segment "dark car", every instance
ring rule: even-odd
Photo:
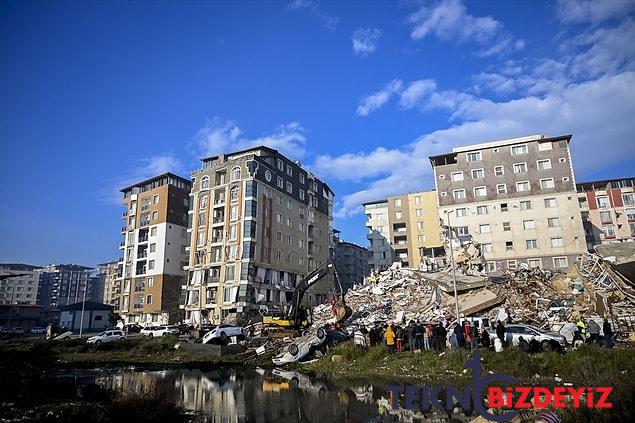
[[[124,332],[129,334],[132,333],[140,333],[140,332],[142,329],[143,328],[139,325],[135,323],[131,323],[124,325],[122,329]]]

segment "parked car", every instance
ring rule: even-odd
[[[129,323],[122,326],[121,330],[128,334],[135,333],[140,333],[143,328],[138,324],[134,323]]]
[[[327,340],[327,334],[324,328],[319,328],[316,333],[296,338],[292,343],[285,347],[282,351],[272,358],[274,365],[281,366],[285,364],[298,362],[315,350],[325,345]]]
[[[223,343],[225,343],[232,337],[239,337],[240,339],[244,339],[245,333],[245,329],[242,327],[229,325],[225,324],[222,324],[217,326],[205,334],[202,339],[202,343],[207,343],[213,340],[219,340]]]
[[[123,331],[118,329],[116,330],[108,330],[103,332],[99,334],[88,338],[86,342],[89,344],[93,344],[97,345],[101,344],[125,339],[125,335]]]
[[[555,349],[567,347],[567,341],[564,335],[558,333],[545,331],[532,325],[522,324],[510,324],[505,327],[505,340],[508,344],[511,343],[511,345],[518,346],[519,338],[522,337],[529,342],[532,339],[536,339],[541,345],[543,349]],[[492,340],[497,337],[495,328],[486,328]]]
[[[24,335],[24,331],[22,327],[4,327],[0,328],[0,334],[10,336],[19,336]]]
[[[47,328],[45,327],[33,327],[30,331],[31,334],[46,334],[47,330]]]
[[[150,338],[157,337],[173,335],[174,336],[179,336],[179,330],[173,327],[162,326],[151,326],[143,328],[140,332],[140,334],[146,336]]]

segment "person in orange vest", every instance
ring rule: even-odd
[[[395,352],[395,335],[394,328],[393,324],[392,324],[388,326],[384,335],[385,340],[388,350],[391,354]]]

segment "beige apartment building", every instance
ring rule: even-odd
[[[329,258],[333,240],[332,211],[334,194],[329,187],[297,162],[291,161],[276,150],[263,146],[202,159],[202,169],[193,173],[189,230],[191,234],[187,282],[182,287],[183,291],[181,307],[185,313],[185,320],[192,324],[221,322],[231,315],[238,317],[242,313],[265,308],[282,308],[289,302],[296,284],[308,273]],[[329,283],[325,281],[312,288],[304,298],[314,305],[327,299]]]
[[[587,248],[581,219],[569,146],[571,135],[552,137],[534,135],[455,148],[449,153],[430,157],[433,168],[439,203],[439,215],[445,224],[454,228],[461,241],[473,240],[481,244],[488,271],[492,272],[504,268],[516,269],[522,262],[530,266],[564,270],[570,270]]]
[[[116,311],[119,309],[119,305],[121,290],[118,279],[119,275],[119,261],[110,261],[108,262],[102,263],[97,266],[97,276],[100,280],[100,285],[103,286],[103,303],[114,306]],[[125,248],[125,241],[124,246]]]
[[[124,322],[151,323],[167,324],[176,322],[182,319],[179,309],[180,288],[186,279],[183,267],[188,264],[186,247],[190,244],[187,229],[187,222],[191,181],[170,173],[165,173],[121,189],[125,210],[122,216],[125,223],[121,230],[124,240],[120,246],[124,256],[119,260],[119,274],[115,281],[111,301],[118,305],[113,312],[120,314]]]
[[[369,250],[372,255],[370,259],[371,267],[377,269],[389,265],[394,261],[399,261],[405,267],[418,268],[425,257],[437,257],[444,254],[438,215],[436,193],[432,191],[427,191],[388,197],[388,199],[364,204],[367,217],[366,225],[369,229],[368,238],[370,242]]]
[[[594,245],[616,242],[635,242],[635,178],[625,178],[617,179],[585,182],[577,184],[578,199],[586,237],[587,247],[591,252]]]
[[[19,263],[0,263],[0,276],[4,276],[0,281],[0,304],[10,304],[35,305],[37,302],[40,274],[38,266]],[[7,277],[11,275],[17,275],[13,277]]]

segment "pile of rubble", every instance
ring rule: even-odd
[[[625,259],[608,256],[606,251],[595,254],[586,253],[578,265],[578,274],[569,275],[562,272],[533,268],[523,265],[518,269],[513,270],[506,269],[499,276],[489,278],[483,275],[474,264],[480,256],[478,252],[463,250],[456,252],[465,259],[456,265],[457,295],[461,314],[465,316],[487,316],[493,321],[503,316],[509,316],[513,321],[530,323],[545,329],[553,329],[566,322],[570,322],[582,317],[598,316],[611,319],[622,333],[635,332],[635,286],[627,273],[635,262],[635,245],[624,247],[630,252],[619,255]],[[376,322],[407,322],[413,319],[419,319],[426,322],[437,322],[446,319],[451,323],[455,315],[454,276],[450,265],[441,271],[428,273],[418,270],[401,268],[397,262],[391,268],[367,279],[365,283],[348,291],[345,296],[346,304],[354,311],[347,324],[370,325]],[[322,305],[313,309],[314,327],[334,320],[330,305]],[[628,259],[631,250],[634,260]],[[620,272],[619,265],[626,269]]]

